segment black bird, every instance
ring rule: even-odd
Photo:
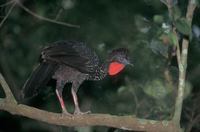
[[[38,90],[45,86],[51,78],[56,79],[56,94],[59,100],[63,113],[69,114],[66,109],[63,99],[62,94],[63,89],[66,83],[72,83],[71,91],[75,106],[74,114],[82,114],[79,107],[77,96],[77,92],[79,87],[84,80],[100,80],[104,78],[107,74],[113,76],[122,71],[127,64],[130,64],[128,54],[128,50],[124,48],[114,49],[109,55],[107,59],[104,63],[100,63],[98,57],[95,52],[94,52],[89,48],[83,42],[73,41],[59,41],[54,43],[50,46],[43,49],[41,53],[40,63],[26,82],[23,87],[22,92],[22,97],[27,98],[32,97],[38,93]]]

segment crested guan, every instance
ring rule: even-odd
[[[33,96],[38,93],[38,90],[45,86],[49,81],[52,78],[56,80],[56,94],[60,103],[63,113],[70,115],[66,109],[63,99],[62,94],[63,89],[66,83],[72,83],[71,93],[74,101],[75,107],[74,114],[82,114],[79,107],[77,96],[77,92],[79,87],[84,80],[100,80],[104,78],[107,74],[111,76],[115,75],[124,69],[127,64],[130,64],[128,54],[128,50],[124,48],[114,49],[109,55],[107,59],[104,63],[100,63],[98,57],[95,52],[86,46],[85,43],[76,41],[58,41],[47,47],[42,50],[40,58],[40,63],[32,73],[30,77],[26,82],[23,87],[22,92],[22,98],[28,98]]]

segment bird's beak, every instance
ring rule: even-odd
[[[129,65],[133,67],[134,65],[128,60],[126,60],[125,63],[127,65]]]
[[[127,64],[133,67],[135,66],[131,63]]]
[[[132,63],[128,62],[127,65],[131,65],[129,66],[134,67],[134,65]]]

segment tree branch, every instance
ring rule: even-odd
[[[121,129],[130,130],[144,131],[155,132],[157,131],[162,132],[175,132],[176,128],[174,124],[172,122],[166,121],[157,121],[141,119],[136,118],[132,116],[117,116],[105,114],[91,114],[79,115],[69,116],[61,114],[49,112],[32,107],[20,104],[19,105],[15,105],[8,103],[2,101],[0,104],[0,109],[3,110],[7,111],[13,114],[19,115],[34,119],[45,122],[50,124],[66,126],[70,127],[77,126],[104,126],[113,127]]]
[[[0,7],[6,6],[10,4],[12,4],[6,15],[0,23],[0,29],[4,23],[9,16],[16,4],[20,7],[25,11],[38,19],[52,23],[53,23],[69,27],[80,28],[80,26],[78,25],[76,25],[68,23],[55,20],[41,16],[33,12],[22,4],[20,1],[21,0],[12,0],[4,4],[0,5]]]
[[[10,1],[9,1],[5,3],[0,5],[0,7],[3,7],[13,3],[15,1],[12,0]]]
[[[11,104],[17,104],[17,103],[8,85],[3,77],[1,73],[0,74],[0,84],[1,84],[6,96],[5,100],[7,101],[5,102],[11,102]]]
[[[184,38],[182,44],[181,60],[181,61],[178,62],[180,66],[179,67],[179,78],[178,89],[176,101],[175,106],[175,111],[173,119],[174,121],[177,125],[180,124],[180,120],[182,111],[182,107],[184,95],[185,81],[186,77],[187,61],[188,52],[189,40],[188,40]],[[191,28],[192,20],[193,16],[195,8],[196,8],[196,5],[195,0],[189,0],[186,16],[186,18],[188,21]]]
[[[175,124],[171,121],[158,121],[142,119],[137,118],[133,116],[118,116],[106,114],[92,114],[76,115],[70,116],[58,113],[49,112],[25,105],[21,104],[17,104],[14,97],[11,92],[10,89],[2,75],[0,73],[0,82],[6,95],[6,98],[0,98],[0,110],[3,110],[15,115],[18,115],[45,122],[50,124],[66,126],[70,127],[77,126],[102,126],[113,127],[121,129],[130,130],[142,131],[155,132],[178,132],[178,130]]]
[[[12,11],[16,4],[16,2],[12,3],[12,4],[9,10],[8,11],[8,12],[1,22],[0,25],[0,29],[4,23]],[[10,2],[9,4],[11,4]]]
[[[18,6],[20,7],[25,11],[38,19],[52,23],[53,23],[65,26],[69,27],[80,28],[80,26],[78,25],[76,25],[68,23],[55,20],[41,16],[35,13],[23,5],[20,1],[21,0],[15,0]]]

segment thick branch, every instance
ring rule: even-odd
[[[167,121],[157,121],[141,119],[136,118],[132,116],[117,116],[105,114],[91,114],[79,115],[69,116],[61,114],[49,112],[32,107],[20,104],[19,105],[15,104],[15,105],[9,103],[2,100],[0,103],[0,109],[3,110],[7,111],[13,114],[24,116],[29,118],[34,119],[45,122],[50,124],[66,126],[71,126],[69,127],[76,126],[104,126],[113,127],[121,129],[132,130],[140,131],[159,132],[178,132],[175,125],[171,122]]]
[[[66,126],[105,126],[128,130],[144,131],[153,132],[178,132],[178,130],[174,123],[170,121],[158,121],[142,119],[137,118],[133,116],[117,116],[105,114],[94,114],[76,115],[70,116],[57,113],[49,112],[32,107],[25,105],[21,104],[17,104],[11,92],[9,87],[1,74],[0,75],[0,82],[6,95],[5,99],[0,98],[0,110],[3,110],[15,115],[19,115],[33,119],[45,122],[50,124]]]

